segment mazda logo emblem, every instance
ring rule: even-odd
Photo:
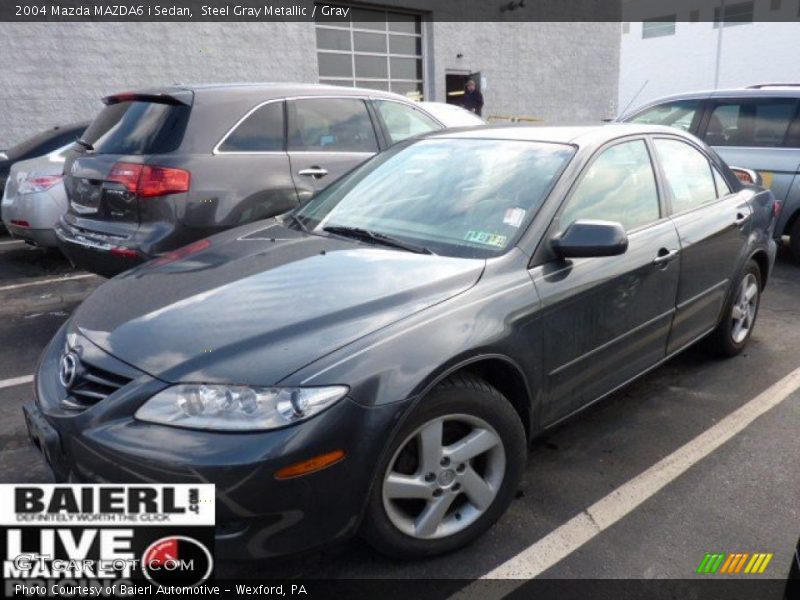
[[[61,383],[65,388],[69,389],[76,379],[78,368],[78,358],[74,353],[70,352],[63,355],[60,362],[59,377]]]

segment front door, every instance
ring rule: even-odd
[[[300,202],[306,202],[316,193],[376,153],[379,149],[375,128],[363,98],[305,98],[288,101],[288,132],[287,145],[293,178]]]
[[[681,246],[681,281],[678,293],[677,309],[668,348],[670,353],[680,349],[715,327],[732,280],[747,248],[747,240],[751,226],[751,210],[747,202],[738,194],[732,193],[724,179],[701,150],[684,141],[667,137],[654,139],[655,150],[663,173],[671,207],[672,219],[679,233]]]
[[[555,258],[530,270],[543,306],[538,329],[542,336],[546,397],[541,418],[546,425],[567,415],[618,387],[664,358],[678,287],[679,265],[679,241],[674,225],[664,216],[648,147],[644,139],[635,139],[615,144],[602,150],[587,168],[550,230],[550,237],[578,219],[597,219],[620,222],[628,231],[629,247],[621,256],[563,260]]]

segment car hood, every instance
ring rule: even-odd
[[[196,243],[120,275],[99,287],[76,311],[70,328],[121,360],[165,381],[223,382],[271,386],[307,364],[363,336],[469,289],[479,279],[486,261],[423,255],[328,237],[305,234],[273,224],[265,228],[263,222],[256,227],[246,226]]]

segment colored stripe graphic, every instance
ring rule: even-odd
[[[744,569],[743,573],[750,574],[759,574],[764,572],[767,566],[773,557],[773,553],[706,553],[703,559],[696,570],[697,573],[710,574],[738,574]]]

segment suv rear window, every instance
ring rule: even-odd
[[[792,98],[769,98],[771,99],[720,101],[712,108],[705,134],[705,141],[712,146],[777,147],[783,145],[791,123],[797,112],[799,100]]]
[[[187,106],[145,101],[126,101],[108,105],[101,111],[81,138],[92,145],[96,154],[125,154],[129,155],[158,154],[171,152],[178,148],[183,138],[191,107]]]
[[[700,100],[681,100],[657,105],[638,114],[626,121],[633,123],[638,123],[654,125],[662,125],[671,126],[689,132],[700,105]]]

